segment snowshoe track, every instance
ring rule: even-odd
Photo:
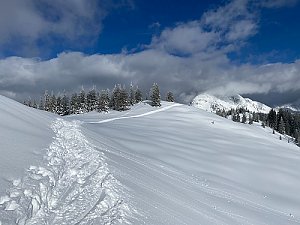
[[[118,223],[130,223],[128,219],[132,216],[133,208],[127,202],[129,197],[120,183],[114,177],[110,172],[106,163],[104,153],[97,150],[90,144],[80,130],[80,123],[75,121],[68,122],[58,118],[51,126],[56,135],[48,150],[42,166],[30,166],[26,174],[22,179],[14,181],[11,189],[7,191],[7,196],[0,197],[0,224],[34,225],[51,224],[63,225],[78,224],[103,224],[110,225]]]

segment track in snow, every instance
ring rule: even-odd
[[[103,120],[94,122],[87,122],[90,123],[98,123],[96,124],[102,123],[113,122],[111,121],[126,119],[133,118],[137,118],[146,116],[160,112],[165,111],[171,108],[176,107],[182,105],[180,104],[176,103],[171,105],[170,106],[162,107],[156,110],[155,110],[145,113],[137,115],[129,116],[117,117]]]
[[[129,223],[129,219],[132,215],[133,209],[126,201],[128,198],[122,186],[113,176],[108,169],[103,152],[98,151],[89,143],[81,132],[79,122],[67,122],[61,119],[58,119],[53,123],[52,128],[56,136],[47,151],[47,155],[42,166],[31,166],[28,170],[25,176],[21,179],[13,181],[12,187],[7,191],[7,195],[0,197],[0,224],[19,224],[17,225],[34,224],[38,225],[47,224],[67,225],[74,224],[105,224],[109,225],[117,223]]]

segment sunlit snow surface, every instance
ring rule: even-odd
[[[280,141],[278,134],[273,135],[270,129],[261,127],[257,124],[251,125],[235,123],[231,121],[189,106],[163,102],[162,108],[153,108],[146,104],[142,103],[135,106],[130,111],[101,114],[93,112],[88,114],[65,117],[61,120],[52,119],[52,128],[56,126],[52,132],[54,139],[48,144],[49,148],[44,153],[44,159],[39,163],[34,163],[25,174],[16,173],[13,177],[8,177],[0,171],[1,178],[9,179],[13,182],[6,192],[0,193],[0,220],[4,225],[3,215],[11,215],[10,221],[21,217],[15,214],[28,203],[14,190],[20,186],[29,189],[30,183],[28,176],[35,174],[41,178],[40,182],[33,181],[36,191],[45,196],[45,190],[58,188],[56,194],[51,194],[51,207],[62,207],[57,211],[50,211],[49,215],[58,220],[53,220],[43,216],[39,222],[26,224],[105,224],[99,215],[105,208],[96,202],[106,202],[102,195],[103,187],[95,181],[103,182],[105,174],[111,174],[107,189],[112,191],[109,205],[113,206],[115,202],[119,202],[116,217],[120,220],[113,220],[110,224],[123,224],[122,220],[132,224],[193,224],[300,224],[300,153],[299,148],[291,143],[287,143],[286,139]],[[53,158],[51,147],[57,140],[61,149],[69,149],[59,159],[63,158],[66,162],[62,164],[66,173],[64,185],[59,185],[60,179],[53,178],[47,170],[55,169],[50,163]],[[31,199],[31,211],[25,210],[23,215],[29,215],[39,221],[38,212],[44,213],[41,209],[45,201],[35,202]],[[69,189],[75,189],[86,181],[86,193],[76,194]],[[73,146],[75,140],[72,136],[76,131],[79,136],[78,143]],[[30,143],[25,143],[22,148],[31,148]],[[26,192],[22,189],[24,196],[30,196],[31,192]],[[19,153],[15,150],[12,154],[17,158]],[[78,166],[84,164],[88,170]],[[59,138],[58,129],[63,138]],[[13,129],[8,125],[5,129]],[[69,220],[61,220],[65,216]],[[12,163],[11,170],[16,166]],[[62,195],[63,190],[68,194]],[[70,185],[73,181],[77,185]],[[91,220],[98,216],[98,220]],[[11,146],[6,144],[8,150]],[[1,133],[4,127],[0,127]],[[93,206],[97,206],[97,212]],[[43,223],[42,219],[48,222]]]
[[[193,101],[192,100],[192,105],[197,108],[202,109],[209,112],[215,112],[219,110],[223,110],[228,111],[228,110],[242,108],[247,109],[251,112],[268,113],[271,109],[270,107],[266,105],[256,101],[254,101],[248,98],[243,98],[243,97],[239,95],[227,96],[217,96],[211,95],[207,93],[202,93],[195,97]]]

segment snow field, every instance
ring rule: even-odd
[[[135,224],[201,224],[279,224],[300,224],[298,209],[300,200],[297,193],[300,175],[296,172],[300,161],[300,153],[297,146],[279,140],[277,136],[270,134],[268,128],[264,129],[259,125],[239,124],[215,115],[188,106],[180,105],[166,108],[171,103],[163,103],[162,110],[148,115],[133,117],[154,110],[146,105],[141,105],[129,112],[104,114],[102,118],[109,117],[110,121],[101,122],[101,116],[96,114],[78,115],[76,118],[84,122],[83,131],[88,139],[99,149],[104,149],[108,164],[113,169],[116,176],[125,186],[134,191],[133,198],[138,210],[142,217],[132,223]]]
[[[178,104],[162,102],[162,107],[155,108],[143,103],[133,106],[131,110],[123,112],[95,113],[67,116],[63,120],[34,109],[27,110],[22,105],[0,98],[6,105],[4,110],[0,110],[0,135],[8,140],[1,139],[1,189],[10,180],[10,188],[6,188],[0,194],[0,224],[134,224],[173,225],[218,224],[238,225],[242,224],[263,225],[267,224],[290,225],[300,225],[300,176],[299,172],[300,152],[298,147],[284,140],[279,140],[278,134],[273,135],[271,130],[256,124],[251,125],[236,123],[196,108]],[[19,172],[21,167],[28,168],[24,176]],[[15,109],[23,115],[13,114]],[[43,160],[34,160],[43,155]],[[28,131],[28,139],[23,138]],[[49,147],[43,149],[45,142]],[[30,154],[35,151],[38,155]]]

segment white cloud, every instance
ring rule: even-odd
[[[229,41],[233,41],[244,40],[256,34],[257,30],[257,24],[250,20],[243,20],[237,22],[230,27],[228,32],[226,35],[226,39]]]
[[[207,12],[198,20],[185,23],[181,23],[172,28],[167,28],[158,36],[154,37],[150,46],[162,49],[172,54],[193,54],[201,52],[223,51],[228,52],[233,51],[239,48],[240,44],[247,40],[250,37],[256,34],[258,29],[258,14],[253,10],[251,10],[251,5],[249,0],[235,0],[226,5]]]
[[[184,24],[180,24],[173,28],[168,28],[163,31],[159,37],[155,37],[152,41],[152,47],[157,47],[162,49],[170,53],[187,54],[191,54],[203,51],[205,51],[212,46],[217,42],[219,38],[217,33],[211,32],[205,32],[200,25],[198,21],[195,21]]]

